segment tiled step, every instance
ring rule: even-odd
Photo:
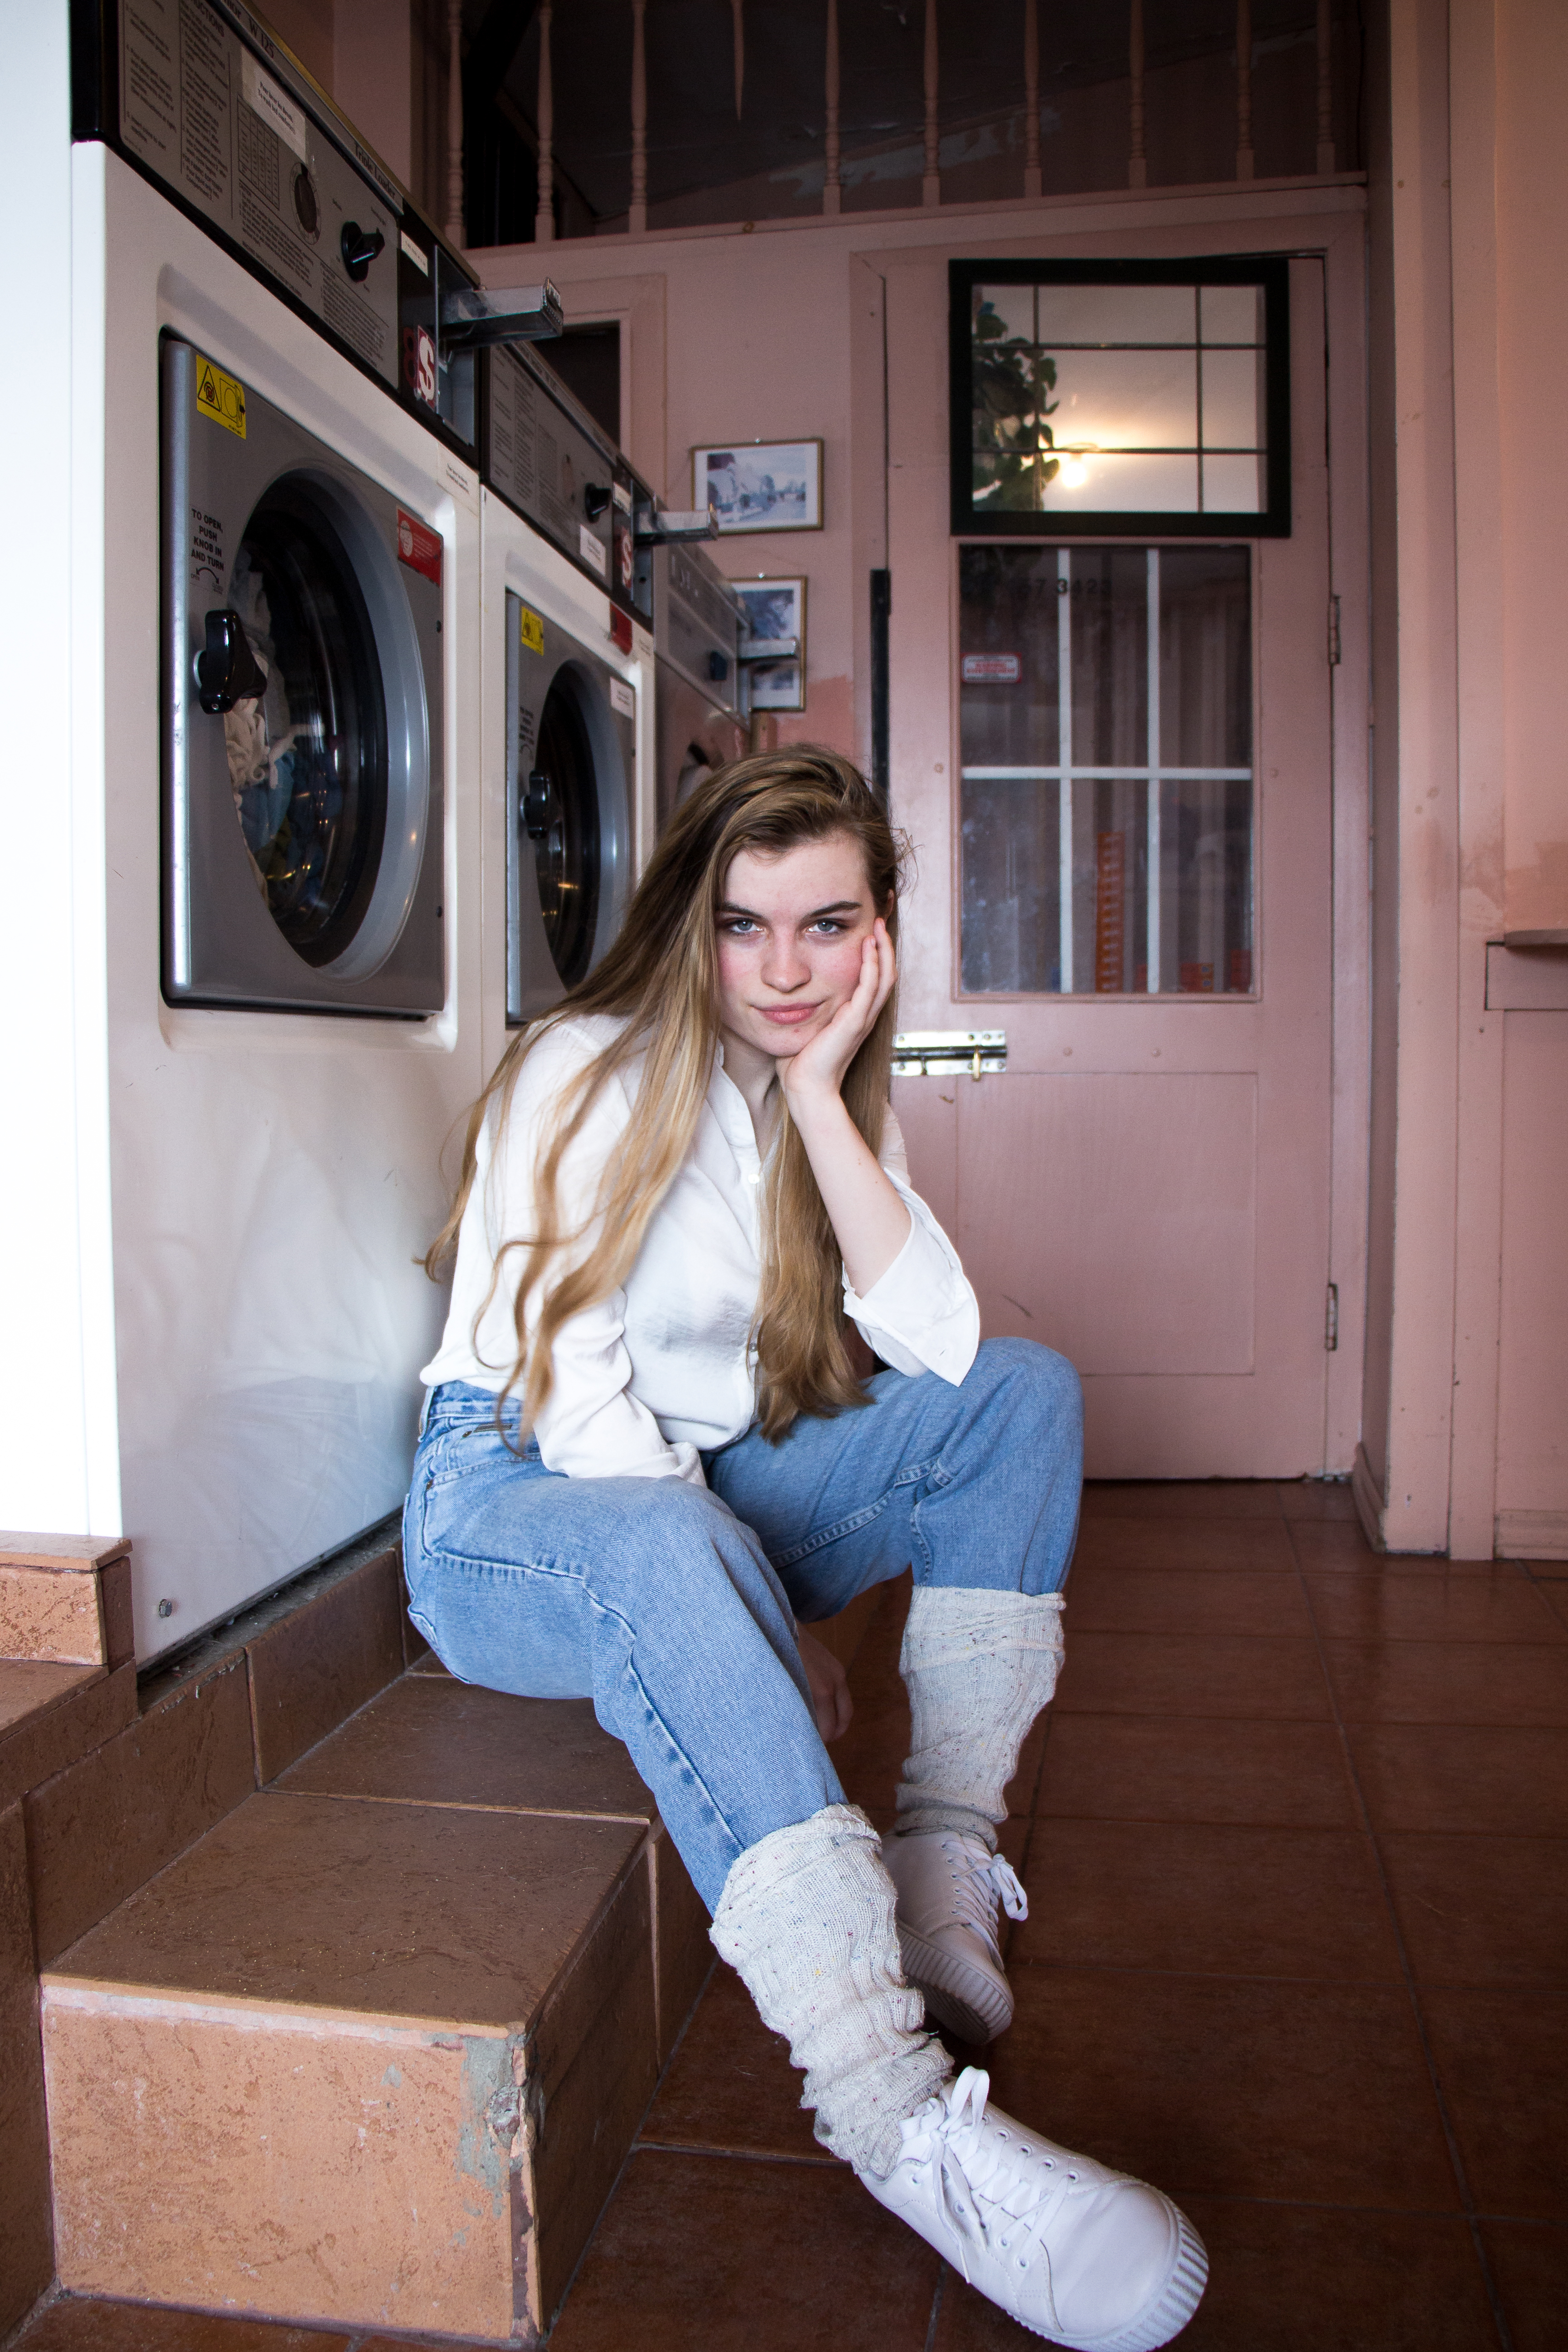
[[[463,1686],[438,1671],[409,1673],[235,1811],[54,1961],[42,1979],[59,2280],[71,2291],[342,2326],[423,2330],[498,2343],[532,2341],[555,2310],[710,1961],[705,1915],[623,1750],[598,1730],[586,1703],[523,1701]]]
[[[129,1660],[133,1653],[130,1539],[0,1532],[0,1659],[86,1664],[110,1671]]]

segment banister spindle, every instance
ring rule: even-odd
[[[1236,50],[1237,59],[1237,141],[1236,176],[1238,181],[1251,181],[1254,176],[1254,159],[1252,110],[1252,30],[1251,0],[1237,0]]]
[[[924,50],[924,165],[922,180],[922,205],[935,206],[941,204],[939,117],[939,61],[936,0],[926,0]]]
[[[1038,196],[1042,194],[1039,132],[1038,49],[1037,0],[1026,0],[1025,23],[1025,87],[1026,107],[1024,192],[1026,196]]]
[[[837,0],[827,0],[825,77],[825,180],[822,208],[825,215],[841,213],[839,104],[840,90]]]
[[[1147,165],[1145,149],[1144,80],[1144,30],[1142,0],[1130,0],[1130,142],[1128,185],[1138,189],[1147,185]]]
[[[646,0],[632,0],[633,22],[633,46],[630,108],[632,138],[631,190],[627,231],[634,236],[647,233],[647,143]]]
[[[447,236],[452,246],[461,248],[465,243],[463,145],[462,20],[461,0],[447,0],[448,97],[447,135]]]
[[[1317,172],[1321,174],[1332,173],[1336,167],[1332,117],[1331,41],[1331,0],[1318,0],[1316,17],[1317,100]]]
[[[538,152],[538,178],[535,241],[543,245],[554,241],[552,133],[553,125],[551,46],[553,0],[542,0],[539,16],[541,39],[537,107]]]

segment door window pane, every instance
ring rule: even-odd
[[[964,993],[1250,993],[1254,986],[1250,549],[1245,546],[1176,548],[963,546],[960,550],[962,958]]]
[[[1162,530],[1221,530],[1279,534],[1289,530],[1286,278],[1282,262],[1128,263],[1103,271],[1091,263],[952,263],[953,531],[1020,534],[1045,515],[1061,530],[1135,536],[1154,527],[1138,518],[1160,514]],[[1234,282],[1207,283],[1207,268]]]

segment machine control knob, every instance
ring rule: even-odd
[[[716,649],[710,649],[708,657],[708,670],[710,680],[716,683],[722,683],[728,679],[731,665],[728,656]]]
[[[531,840],[542,840],[548,833],[553,786],[551,778],[542,769],[530,772],[521,803],[521,816],[525,831]]]
[[[385,237],[379,229],[363,229],[356,221],[344,223],[341,237],[341,252],[346,273],[352,281],[359,284],[364,280],[371,264],[384,248]]]
[[[611,486],[593,483],[586,483],[584,489],[584,508],[589,520],[596,520],[611,503],[613,493]]]
[[[205,616],[205,646],[195,656],[195,676],[201,709],[210,715],[223,715],[232,710],[238,700],[265,693],[268,676],[257,660],[249,646],[239,614],[232,609],[209,611]]]

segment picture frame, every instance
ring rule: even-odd
[[[805,679],[806,651],[806,580],[805,576],[772,577],[760,575],[754,579],[732,578],[730,584],[746,612],[750,637],[764,640],[795,637],[798,641],[797,656],[773,662],[749,663],[752,709],[772,711],[797,711],[805,709]]]
[[[698,512],[712,505],[716,511],[721,536],[793,530],[816,530],[823,528],[822,493],[823,444],[821,437],[776,441],[736,441],[700,445],[692,449],[692,506]]]

